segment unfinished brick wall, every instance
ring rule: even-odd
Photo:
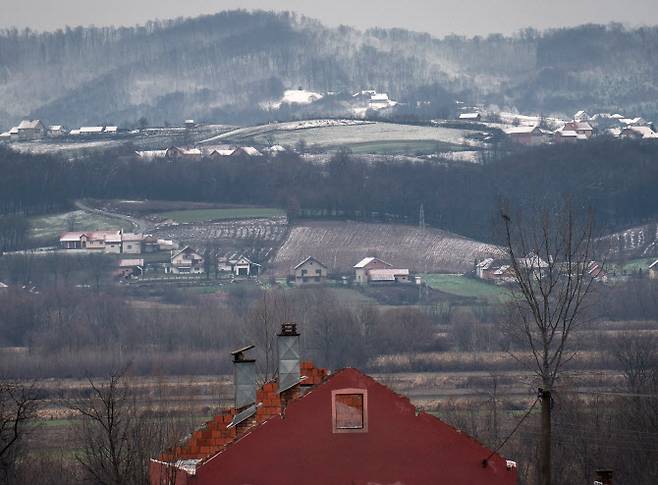
[[[226,428],[232,421],[238,411],[234,408],[227,409],[209,421],[191,435],[186,442],[175,448],[162,453],[158,459],[164,462],[171,462],[184,459],[202,459],[211,457],[252,427],[282,413],[287,403],[301,396],[300,386],[296,386],[280,394],[277,380],[266,383],[257,390],[256,400],[259,405],[254,416],[231,428]],[[302,386],[311,386],[321,384],[327,377],[327,370],[316,368],[310,360],[300,363],[300,373],[307,378],[301,381]]]

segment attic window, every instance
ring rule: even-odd
[[[364,389],[342,389],[332,391],[332,421],[334,433],[350,433],[367,432],[368,421],[367,416],[367,391]]]

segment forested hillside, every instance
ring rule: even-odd
[[[511,37],[496,36],[468,38],[450,36],[442,39],[398,29],[359,31],[348,27],[328,28],[315,21],[284,13],[232,11],[196,18],[153,23],[135,28],[77,28],[48,33],[11,30],[0,32],[0,125],[5,128],[28,116],[75,126],[86,123],[132,123],[144,115],[151,123],[178,122],[185,117],[218,121],[263,120],[291,116],[290,110],[267,114],[258,104],[279,97],[285,88],[301,87],[317,91],[351,92],[369,88],[387,92],[395,99],[408,102],[406,111],[422,105],[425,114],[444,113],[454,99],[517,108],[522,111],[571,113],[577,109],[624,111],[651,117],[657,112],[658,74],[658,28],[626,29],[617,25],[580,27],[539,33],[530,29]],[[432,101],[432,107],[427,113],[427,105],[417,101]],[[323,106],[330,113],[333,106]]]

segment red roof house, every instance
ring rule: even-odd
[[[418,411],[408,400],[356,369],[347,368],[330,375],[308,363],[301,363],[298,383],[279,393],[278,381],[268,383],[258,390],[255,405],[227,411],[193,434],[185,444],[151,461],[150,478],[152,485],[281,484],[364,484],[511,485],[517,482],[516,465],[490,450],[476,440],[427,413]],[[291,375],[280,372],[285,383]]]

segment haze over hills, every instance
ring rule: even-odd
[[[377,89],[404,103],[398,109],[411,116],[421,106],[425,115],[448,115],[454,108],[454,99],[539,113],[572,113],[581,108],[593,111],[625,111],[651,118],[658,112],[658,50],[658,28],[626,29],[618,25],[567,28],[540,33],[530,30],[512,37],[494,35],[483,38],[448,37],[441,39],[400,29],[361,31],[347,27],[329,28],[314,20],[286,13],[232,11],[190,19],[153,23],[137,28],[75,28],[46,34],[12,30],[0,33],[0,124],[5,128],[28,116],[73,126],[90,123],[132,123],[144,116],[152,123],[179,122],[184,118],[228,122],[281,120],[299,114],[288,105],[268,114],[264,103],[280,98],[285,89],[301,87],[315,91],[340,93],[313,104],[316,114],[340,114],[342,98],[359,89]]]

